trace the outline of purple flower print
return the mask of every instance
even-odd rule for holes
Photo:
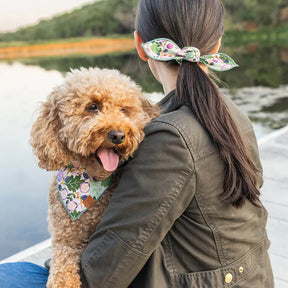
[[[86,181],[89,177],[89,175],[88,174],[84,172],[83,175],[84,179],[86,179]]]
[[[88,193],[90,190],[90,184],[86,182],[85,182],[81,184],[80,187],[80,191],[83,193]]]
[[[59,193],[61,193],[61,197],[64,201],[67,197],[68,195],[68,192],[66,188],[65,188]]]
[[[72,201],[68,202],[66,206],[68,210],[68,211],[72,212],[76,210],[78,206],[76,202],[75,201]]]
[[[57,173],[57,182],[61,182],[63,178],[63,171],[61,170],[60,169]]]
[[[81,200],[84,201],[88,196],[87,195],[83,195],[82,197],[81,195]]]
[[[166,47],[169,49],[175,48],[174,47],[174,45],[172,43],[168,43]]]

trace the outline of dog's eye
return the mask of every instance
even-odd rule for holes
[[[100,110],[98,105],[94,103],[86,108],[88,109],[87,110],[92,112],[96,112],[96,113],[100,111],[98,110]]]
[[[120,109],[121,112],[127,115],[129,115],[129,110],[125,107],[124,107]]]

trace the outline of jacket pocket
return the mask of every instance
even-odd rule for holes
[[[260,260],[264,257],[265,248],[262,244],[250,250],[242,257],[236,261],[222,268],[214,270],[204,271],[191,273],[181,274],[176,275],[175,278],[176,287],[195,288],[223,288],[242,287],[241,285],[237,286],[256,271],[256,267]],[[265,270],[263,266],[263,273],[265,273]]]

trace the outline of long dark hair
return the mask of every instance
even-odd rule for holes
[[[210,136],[214,144],[219,150],[222,158],[225,164],[225,172],[223,192],[220,196],[220,199],[237,207],[241,207],[246,199],[252,202],[255,206],[259,205],[259,196],[260,192],[256,186],[256,176],[257,170],[250,158],[247,149],[236,124],[233,120],[216,84],[211,79],[208,74],[196,63],[191,63],[184,60],[179,71],[176,87],[176,96],[181,105],[188,105],[198,120]],[[179,1],[171,0],[141,0],[139,4],[136,19],[136,30],[145,42],[158,38],[167,38],[173,41],[180,47],[192,46],[198,48],[202,55],[210,54],[214,49],[224,32],[224,26],[223,22],[224,14],[224,9],[221,0],[183,0]],[[169,65],[179,65],[174,61],[170,61]]]

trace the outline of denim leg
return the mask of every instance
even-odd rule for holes
[[[49,271],[45,268],[32,263],[24,262],[17,262],[15,263],[5,263],[0,265],[0,287],[3,288],[45,288],[48,279]]]

